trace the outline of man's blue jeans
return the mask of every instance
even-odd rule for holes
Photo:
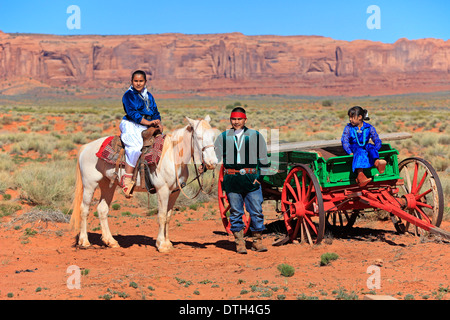
[[[263,198],[261,187],[257,190],[252,192],[244,193],[227,193],[227,197],[230,205],[230,221],[231,225],[230,230],[232,232],[238,232],[244,228],[245,226],[242,220],[242,217],[244,213],[244,203],[246,211],[250,214],[251,221],[250,226],[250,230],[253,232],[260,232],[265,229],[264,222],[264,217],[262,212],[262,208]]]

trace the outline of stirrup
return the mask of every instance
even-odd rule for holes
[[[122,191],[123,191],[126,198],[130,198],[132,197],[131,193],[133,189],[135,183],[132,179],[133,175],[131,174],[124,174],[121,179],[121,183]]]

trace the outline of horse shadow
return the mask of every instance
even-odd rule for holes
[[[156,240],[151,237],[146,236],[142,235],[119,235],[114,235],[114,239],[119,243],[120,247],[124,248],[128,248],[134,245],[143,246],[156,246]],[[88,232],[88,238],[91,246],[107,247],[103,242],[101,238],[101,234]],[[73,247],[78,247],[79,235],[76,235]]]
[[[156,239],[143,235],[123,235],[119,234],[112,237],[117,241],[121,248],[129,248],[135,245],[140,247],[145,246],[156,247]],[[206,249],[210,245],[215,245],[218,247],[230,250],[233,250],[233,247],[231,246],[229,241],[224,240],[220,240],[215,243],[203,243],[187,241],[172,241],[172,243],[175,247],[178,245],[183,245],[195,248]],[[88,232],[88,238],[91,246],[96,246],[102,248],[108,248],[103,242],[101,238],[101,234]],[[78,243],[79,235],[77,235],[74,240],[73,247],[78,247]]]

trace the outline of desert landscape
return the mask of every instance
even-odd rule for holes
[[[229,112],[235,106],[244,106],[249,116],[248,126],[260,130],[278,129],[280,142],[339,139],[348,120],[347,109],[358,104],[369,110],[371,121],[379,133],[409,132],[413,138],[390,142],[399,152],[399,160],[415,155],[429,161],[439,174],[445,197],[445,211],[441,228],[450,232],[450,100],[449,41],[426,39],[416,41],[400,40],[394,44],[373,43],[368,41],[345,42],[321,37],[248,37],[238,34],[190,36],[175,34],[144,36],[135,41],[125,36],[54,36],[0,33],[0,285],[0,300],[359,300],[368,295],[389,296],[401,300],[449,300],[450,293],[448,241],[439,237],[397,233],[387,212],[369,212],[358,218],[353,228],[340,232],[327,231],[321,244],[312,246],[300,243],[272,246],[272,242],[285,235],[286,230],[272,200],[263,204],[267,228],[263,238],[270,251],[262,253],[249,252],[246,256],[235,254],[233,238],[225,232],[219,213],[216,183],[212,193],[190,200],[180,194],[169,230],[174,249],[168,253],[159,253],[155,245],[158,226],[156,196],[138,192],[129,200],[118,189],[109,215],[110,229],[121,248],[108,248],[103,245],[96,208],[99,196],[95,194],[88,221],[90,248],[83,249],[76,246],[76,234],[69,226],[75,179],[76,156],[81,145],[101,137],[119,134],[119,123],[124,114],[120,98],[128,86],[130,71],[139,66],[151,75],[149,86],[155,98],[167,132],[186,125],[185,115],[197,119],[210,115],[211,125],[221,131],[229,127]],[[142,58],[148,38],[159,43],[159,51]],[[378,271],[379,286],[374,288],[373,269]],[[196,188],[188,185],[187,194],[195,194]],[[133,60],[123,60],[132,53]]]

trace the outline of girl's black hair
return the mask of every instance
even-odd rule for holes
[[[141,75],[143,76],[145,81],[147,81],[146,77],[146,73],[144,71],[140,70],[137,70],[133,72],[131,79],[132,80],[134,79],[135,75]]]
[[[371,119],[368,116],[368,111],[359,106],[354,106],[348,110],[348,116],[351,117],[357,116],[358,118],[361,114],[363,121],[367,121]]]

